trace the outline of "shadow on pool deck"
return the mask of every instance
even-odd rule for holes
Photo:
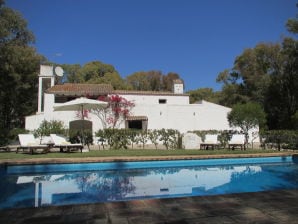
[[[0,211],[0,223],[33,224],[53,223],[92,224],[113,224],[117,223],[124,224],[160,224],[164,223],[173,224],[189,224],[202,223],[215,224],[229,223],[233,224],[238,223],[256,223],[260,224],[271,223],[278,223],[293,224],[298,223],[298,190],[283,190],[279,191],[273,191],[212,196],[190,197],[163,199],[155,199],[141,200],[122,202],[115,202],[92,204],[64,206],[56,206],[37,208],[11,209]]]

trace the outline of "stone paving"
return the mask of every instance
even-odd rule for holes
[[[273,191],[213,196],[189,197],[178,198],[141,200],[122,202],[116,202],[92,204],[64,206],[56,206],[36,208],[12,209],[4,210],[0,211],[0,223],[33,224],[63,223],[82,224],[160,224],[198,224],[202,223],[215,224],[244,224],[248,223],[255,224],[283,224],[298,224],[298,190],[282,190],[280,191]]]

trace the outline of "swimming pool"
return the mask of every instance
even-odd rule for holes
[[[185,197],[261,191],[280,189],[298,189],[298,164],[294,163],[291,156],[286,157],[276,157],[229,159],[187,160],[163,161],[132,162],[89,163],[71,164],[20,165],[0,167],[0,209],[23,207],[34,207],[58,205],[92,203],[112,201],[122,201],[152,198]]]

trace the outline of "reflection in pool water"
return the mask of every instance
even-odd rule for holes
[[[291,162],[291,159],[279,159],[278,162],[247,164],[231,164],[216,166],[207,165],[193,166],[189,166],[188,161],[184,161],[184,166],[170,167],[170,161],[168,167],[122,169],[115,169],[93,170],[75,171],[62,170],[44,173],[33,168],[28,172],[22,173],[11,171],[16,167],[3,167],[1,170],[1,185],[0,208],[21,207],[35,207],[51,205],[90,203],[113,201],[134,200],[148,198],[157,198],[191,196],[223,194],[231,193],[264,191],[275,189],[290,189],[297,188],[298,184],[298,165]]]

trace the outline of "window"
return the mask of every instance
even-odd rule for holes
[[[128,121],[128,128],[131,129],[137,129],[142,130],[143,129],[142,125],[142,121],[140,120],[135,120],[131,121]]]
[[[159,104],[166,104],[167,102],[167,100],[165,99],[159,99]]]
[[[64,103],[75,99],[75,97],[69,97],[65,96],[55,95],[55,103]]]

